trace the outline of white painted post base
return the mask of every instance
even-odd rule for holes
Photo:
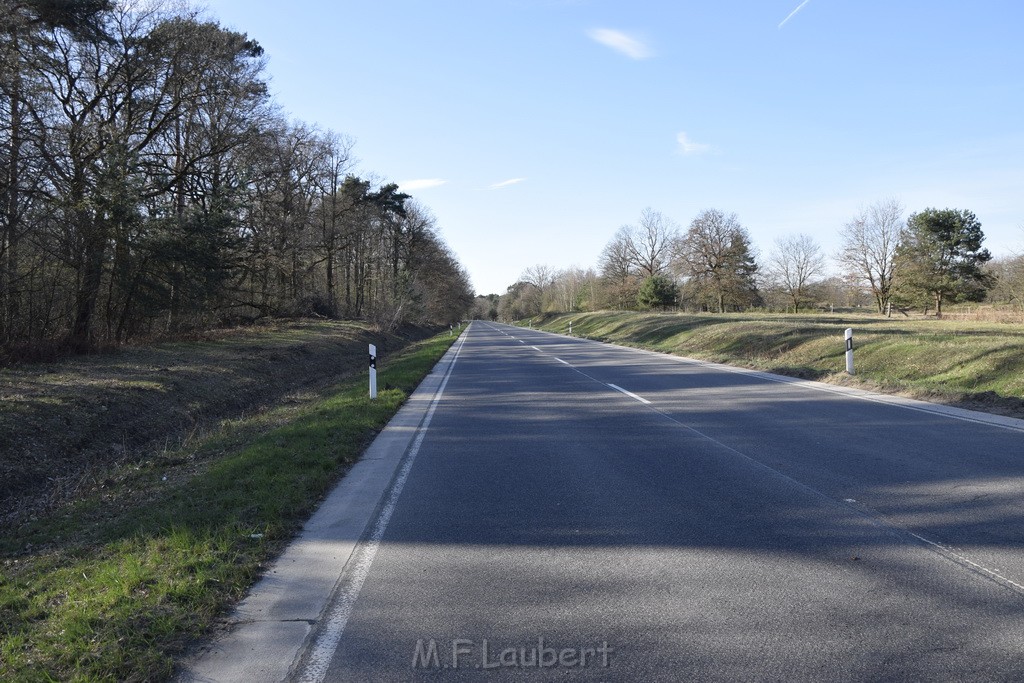
[[[370,399],[376,399],[378,394],[377,383],[377,371],[376,367],[377,357],[377,350],[375,345],[371,344],[369,346],[369,393]]]
[[[848,374],[853,375],[855,374],[854,369],[853,344],[853,328],[849,328],[845,330],[846,350],[846,370]]]

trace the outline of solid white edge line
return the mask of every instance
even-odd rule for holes
[[[644,404],[648,405],[652,402],[627,390],[614,384],[608,383],[607,386],[636,400]]]
[[[351,571],[347,571],[349,583],[336,597],[325,624],[315,640],[309,655],[297,679],[305,683],[321,683],[324,679],[353,610],[362,586],[366,579],[389,522],[426,434],[434,413],[440,401],[467,338],[463,337],[452,359],[445,376],[431,403],[403,464],[396,477],[387,500],[376,519],[371,534],[360,550]]]
[[[904,527],[889,523],[876,511],[857,505],[853,499],[844,499],[842,503],[833,497],[782,472],[684,423],[656,408],[651,409],[671,421],[728,451],[732,452],[756,466],[792,483],[827,502],[855,511],[875,525],[898,535],[915,539],[937,554],[994,582],[1024,595],[1024,584],[1019,583],[940,543],[931,540]],[[649,350],[622,346],[605,342],[596,342],[615,348],[632,351],[722,371],[751,375],[767,381],[797,385],[806,388],[938,415],[960,420],[1021,431],[1021,427],[962,416],[928,409],[932,404],[925,403],[920,407],[886,399],[902,399],[855,389],[847,394],[848,387],[835,387],[821,383],[743,368],[672,355]],[[609,387],[646,404],[651,405],[649,401],[612,383],[604,383]],[[559,362],[572,367],[568,362],[556,357]],[[547,332],[556,336],[565,336]],[[946,406],[934,406],[941,409]]]
[[[1004,576],[998,572],[974,561],[962,554],[954,551],[945,545],[938,543],[906,529],[906,533],[931,547],[935,551],[954,560],[962,563],[977,571],[990,579],[1013,588],[1019,593],[1024,594],[1024,585]]]
[[[735,454],[754,465],[792,483],[827,502],[856,511],[876,526],[921,542],[933,552],[998,584],[1024,595],[1024,584],[1019,583],[951,548],[920,535],[907,528],[890,523],[878,512],[859,505],[852,499],[839,500],[772,467],[686,424],[653,406],[654,411],[687,430],[722,448]],[[834,392],[831,386],[805,380],[686,358],[644,349],[636,349],[603,342],[597,342],[621,349],[634,351],[714,369],[758,376],[763,380],[799,385],[808,388],[886,404],[941,415],[969,422],[973,422],[1020,431],[1019,427],[1011,426],[943,413],[900,403],[885,401],[886,395],[862,396],[843,392],[844,387],[836,387]],[[651,402],[614,384],[605,383],[611,388],[649,405]],[[568,365],[565,361],[555,358]]]
[[[1017,431],[1024,431],[1024,420],[992,413],[986,413],[889,394],[883,394],[856,387],[829,384],[818,381],[786,376],[763,371],[717,363],[646,350],[634,349],[613,344],[608,345],[628,350],[639,350],[650,355],[717,370],[754,377],[766,381],[790,385],[849,398],[881,404],[966,422]]]
[[[883,394],[859,388],[828,384],[823,382],[775,374],[768,372],[696,359],[667,353],[596,340],[585,340],[613,348],[640,353],[675,362],[727,372],[756,377],[764,381],[793,385],[805,389],[827,393],[857,400],[877,403],[965,422],[1020,432],[1024,432],[1024,419],[1009,417],[993,413],[987,413],[888,394]],[[541,330],[534,330],[552,336],[567,338],[567,335]]]

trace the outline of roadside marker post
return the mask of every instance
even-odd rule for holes
[[[370,399],[377,399],[377,371],[376,367],[377,359],[377,349],[375,345],[371,344],[369,346],[369,393]]]
[[[853,329],[848,327],[845,331],[846,351],[846,370],[848,374],[853,375],[855,374],[854,370],[853,343]]]

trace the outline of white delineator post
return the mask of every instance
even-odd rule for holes
[[[848,374],[853,375],[854,373],[853,338],[853,329],[848,327],[845,331],[846,349],[846,370]]]
[[[375,345],[371,344],[369,346],[369,393],[370,399],[377,399],[377,372],[376,368],[377,358],[377,350]]]
[[[568,326],[568,335],[571,336],[572,336],[572,325],[573,323],[570,319]]]

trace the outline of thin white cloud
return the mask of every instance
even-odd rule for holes
[[[587,31],[588,37],[597,42],[635,60],[643,60],[652,56],[652,51],[646,44],[637,38],[626,33],[612,29],[598,28]]]
[[[514,178],[496,183],[489,186],[490,189],[498,189],[506,187],[524,182],[527,178]]]
[[[679,147],[679,152],[686,156],[696,155],[705,153],[711,151],[711,146],[706,144],[695,142],[689,139],[685,132],[679,132],[676,137]]]
[[[434,178],[435,179],[418,179],[401,181],[398,183],[400,191],[412,191],[432,188],[444,185],[448,182],[447,180]]]
[[[803,0],[783,21],[779,23],[778,28],[781,29],[789,20],[803,9],[811,0]]]

